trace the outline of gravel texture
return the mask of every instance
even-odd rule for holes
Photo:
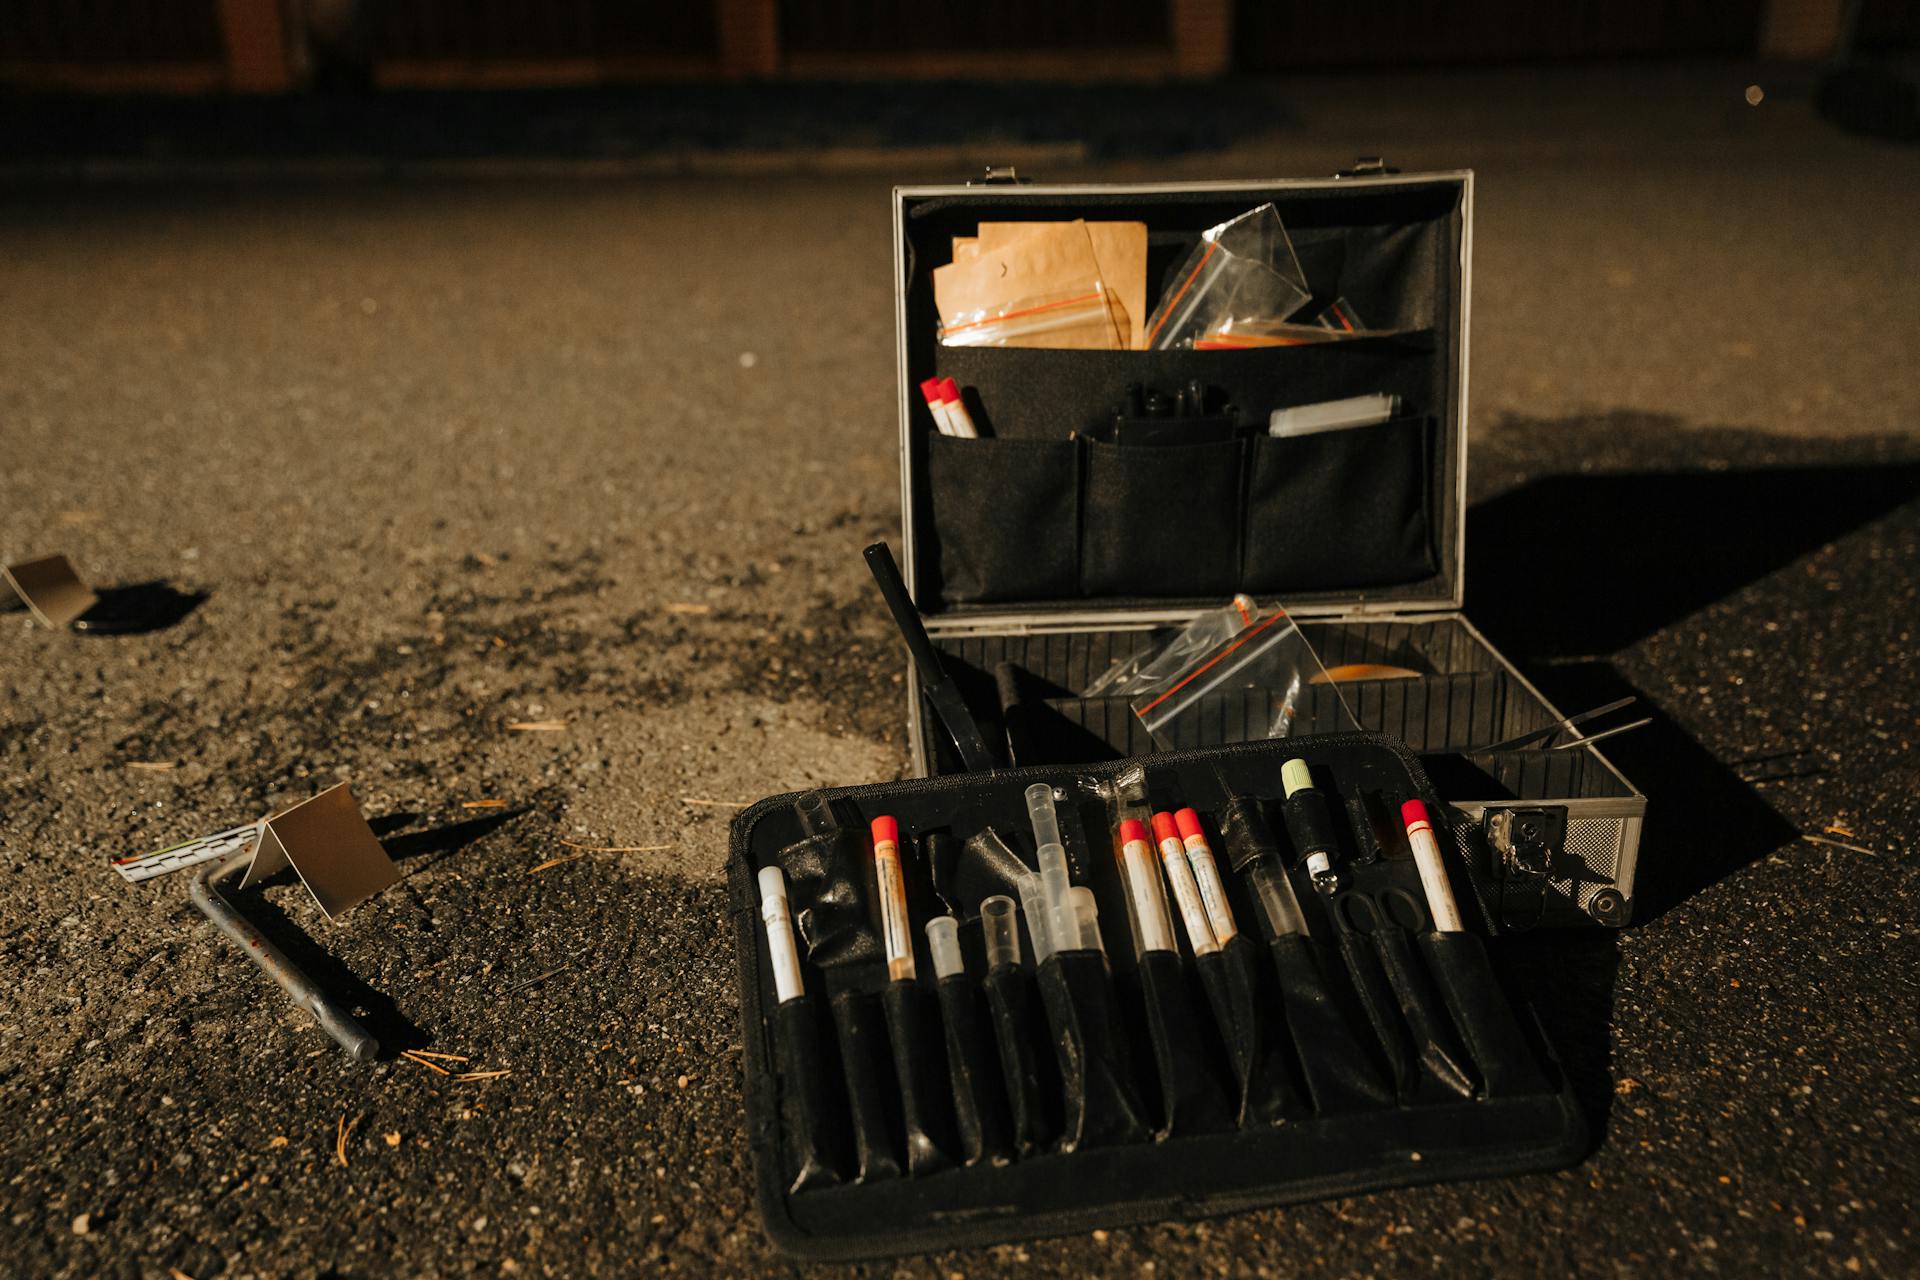
[[[732,806],[796,786],[882,780],[905,770],[901,663],[856,553],[898,527],[886,178],[527,180],[43,186],[0,195],[0,555],[66,550],[98,584],[168,583],[195,604],[176,625],[137,636],[54,634],[0,613],[0,1187],[0,1271],[26,1276],[595,1275],[780,1272],[751,1210],[722,864]],[[1666,69],[1602,85],[1596,76],[1433,78],[1202,156],[1113,164],[1088,177],[1319,172],[1355,149],[1479,171],[1468,613],[1569,707],[1636,690],[1658,718],[1611,753],[1651,797],[1636,927],[1504,943],[1573,1070],[1598,1146],[1573,1170],[906,1261],[901,1275],[1915,1273],[1916,857],[1920,791],[1920,384],[1913,367],[1920,153],[1841,137],[1784,93],[1748,109],[1743,68]],[[344,778],[400,863],[403,883],[329,926],[295,885],[267,888],[255,910],[393,1046],[424,1047],[506,1075],[464,1083],[401,1059],[352,1066],[189,907],[181,877],[127,887],[105,860],[232,825]],[[661,849],[581,855],[564,843]]]

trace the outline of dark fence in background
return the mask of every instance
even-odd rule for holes
[[[1751,53],[1755,49],[1763,11],[1762,0],[1481,0],[1472,3],[1446,3],[1442,0],[1368,0],[1364,3],[1247,3],[1237,6],[1234,40],[1237,67],[1255,73],[1316,67],[1508,62],[1642,56],[1668,56]]]

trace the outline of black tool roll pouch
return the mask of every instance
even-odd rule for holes
[[[797,1257],[849,1260],[1200,1216],[1431,1181],[1564,1167],[1586,1148],[1583,1116],[1537,1025],[1508,1009],[1478,933],[1490,927],[1479,901],[1463,901],[1473,933],[1436,937],[1396,910],[1393,931],[1343,922],[1332,899],[1302,895],[1309,934],[1254,940],[1267,918],[1235,864],[1223,876],[1244,932],[1206,958],[1149,952],[1143,973],[1120,914],[1127,899],[1104,835],[1105,792],[1124,767],[1143,767],[1152,802],[1190,804],[1211,822],[1233,805],[1278,812],[1280,763],[1298,755],[1331,798],[1422,799],[1442,825],[1446,813],[1415,760],[1394,741],[1357,734],[1294,738],[1074,767],[1011,769],[837,790],[803,812],[792,796],[766,800],[737,817],[728,871],[739,964],[747,1125],[761,1215],[777,1244]],[[1056,952],[1036,967],[1024,917],[1018,958],[986,970],[976,902],[1032,869],[1025,789],[1039,781],[1055,789],[1074,884],[1093,890],[1111,956],[1093,949]],[[880,959],[818,963],[868,946],[873,921],[857,922],[846,896],[871,858],[856,833],[883,813],[899,822],[915,937],[943,906],[928,889],[943,834],[961,850],[941,857],[946,908],[961,922],[962,965],[957,977],[885,984]],[[826,929],[799,964],[803,996],[780,1008],[756,881],[761,868],[786,864],[822,902],[789,883],[792,910]],[[1384,904],[1423,895],[1413,860],[1344,848],[1334,863],[1343,883]],[[1428,1047],[1439,1047],[1472,1089],[1447,1088]],[[1265,850],[1305,885],[1290,845],[1275,834]],[[807,1078],[806,1062],[816,1065],[825,1099]],[[806,1043],[809,1004],[817,1049]]]
[[[1491,966],[1484,943],[1477,935],[1461,932],[1424,933],[1418,942],[1478,1074],[1487,1097],[1511,1096],[1546,1088],[1545,1077]]]
[[[995,1040],[984,1013],[978,987],[971,977],[961,972],[939,980],[937,988],[960,1163],[971,1166],[984,1160],[1002,1164],[1012,1156],[1010,1122]]]
[[[958,603],[1074,596],[1078,593],[1080,447],[1072,440],[964,439],[935,435],[928,442],[928,473],[931,519],[937,542],[937,569],[942,595]]]
[[[1430,419],[1410,415],[1373,426],[1335,430],[1287,438],[1253,438],[1246,499],[1245,554],[1239,589],[1258,594],[1372,586],[1419,580],[1434,572],[1428,493],[1430,479],[1427,459]]]
[[[1105,957],[1095,950],[1054,952],[1039,968],[1039,983],[1062,1086],[1062,1123],[1058,1149],[1066,1153],[1097,1146],[1140,1142],[1151,1130],[1127,1060],[1125,1039],[1117,1024]]]
[[[1086,441],[1086,470],[1081,539],[1081,587],[1088,596],[1231,596],[1238,576],[1242,442],[1235,440],[1193,445],[1132,446]]]
[[[1178,953],[1154,950],[1143,955],[1129,981],[1148,1033],[1148,1055],[1153,1063],[1159,1107],[1155,1115],[1156,1133],[1161,1137],[1230,1130],[1235,1126],[1235,1112],[1228,1100],[1223,1058],[1225,1051],[1218,1037],[1203,1033],[1199,1004]]]
[[[1043,1058],[1037,1047],[1047,1044],[1044,1021],[1039,1014],[1031,971],[1015,965],[1003,965],[987,973],[985,985],[1003,1082],[1006,1089],[1015,1151],[1023,1157],[1042,1151],[1058,1128],[1050,1113],[1049,1100],[1058,1098],[1057,1076],[1049,1089],[1048,1073],[1053,1069],[1051,1053]]]

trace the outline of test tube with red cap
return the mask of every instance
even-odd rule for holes
[[[1219,943],[1214,933],[1174,817],[1171,813],[1157,812],[1152,817],[1154,834],[1157,840],[1162,863],[1194,954],[1199,956],[1219,951]]]
[[[919,386],[937,429],[943,435],[953,436],[957,434],[945,403],[941,381],[938,377],[931,377],[922,381]]]
[[[884,945],[890,981],[914,981],[916,973],[908,910],[905,879],[899,845],[898,823],[893,817],[883,815],[872,820],[871,825]]]
[[[940,388],[943,402],[953,434],[965,438],[978,438],[979,433],[966,406],[956,379],[949,377],[941,381]]]
[[[1141,953],[1177,950],[1167,907],[1161,876],[1156,867],[1145,824],[1135,819],[1124,819],[1119,824],[1120,854],[1123,877],[1128,890],[1129,905],[1136,933],[1136,945]]]
[[[1174,819],[1180,836],[1215,938],[1223,946],[1232,940],[1238,932],[1214,855],[1206,836],[1197,811],[1190,807],[1175,812]]]
[[[1417,798],[1402,804],[1401,812],[1410,845],[1436,930],[1443,932],[1459,932],[1464,928],[1447,876],[1440,848],[1434,834],[1425,805]]]

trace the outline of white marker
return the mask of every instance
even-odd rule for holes
[[[1401,810],[1408,838],[1437,931],[1456,932],[1465,930],[1448,880],[1440,850],[1423,803],[1415,798],[1404,803]]]
[[[761,913],[767,934],[778,1002],[782,1004],[805,994],[793,931],[789,901],[782,871],[778,866],[761,869],[758,877],[761,899]]]
[[[1219,946],[1172,814],[1161,812],[1153,815],[1154,834],[1159,843],[1161,859],[1194,954],[1199,956],[1219,951]]]

